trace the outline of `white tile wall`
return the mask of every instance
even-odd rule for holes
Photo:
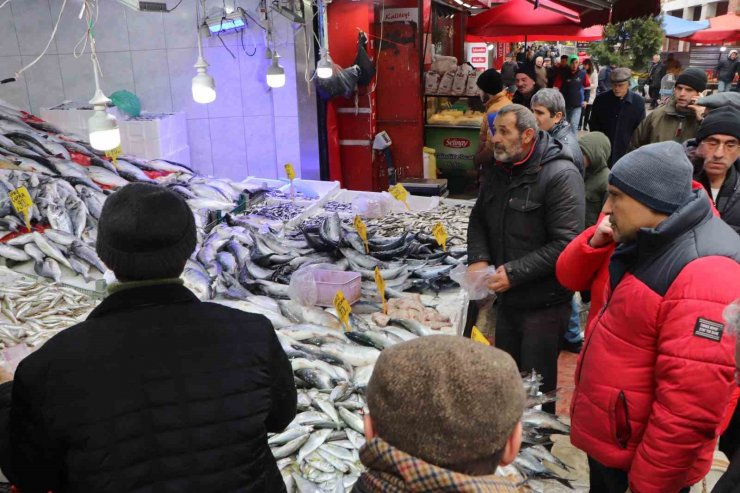
[[[134,92],[141,99],[143,109],[154,112],[183,111],[188,119],[188,132],[192,165],[201,172],[240,179],[250,174],[272,178],[283,174],[282,164],[292,162],[300,174],[301,159],[299,138],[316,140],[315,134],[299,130],[300,118],[312,119],[305,128],[315,128],[315,111],[299,110],[299,93],[302,106],[315,107],[315,99],[304,103],[303,90],[297,91],[296,80],[305,85],[302,68],[296,76],[295,50],[304,50],[302,32],[280,15],[274,14],[275,39],[287,77],[286,86],[273,90],[266,85],[265,74],[269,61],[264,58],[265,32],[251,20],[243,34],[225,34],[221,39],[237,57],[233,59],[216,36],[204,41],[204,52],[217,85],[218,99],[208,106],[192,102],[191,85],[197,55],[195,1],[185,1],[173,12],[165,14],[136,12],[113,0],[102,0],[95,30],[96,45],[103,74],[102,86],[106,95],[122,89]],[[94,86],[89,51],[77,59],[73,54],[85,32],[85,21],[78,19],[79,2],[68,0],[57,34],[47,54],[17,82],[0,86],[0,99],[38,114],[40,107],[53,105],[65,100],[87,101],[93,96]],[[62,0],[18,0],[0,10],[0,78],[10,77],[24,64],[34,59],[45,47],[60,11]],[[240,0],[239,4],[258,20],[257,0]],[[206,0],[208,11],[222,7],[224,0]],[[168,0],[168,6],[173,7],[176,0]],[[225,0],[228,8],[235,0]]]

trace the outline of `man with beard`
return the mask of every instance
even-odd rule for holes
[[[585,212],[584,183],[581,175],[562,144],[538,128],[534,115],[524,106],[513,104],[500,109],[494,123],[495,131],[492,138],[495,162],[482,188],[469,220],[468,236],[469,274],[495,266],[495,272],[487,280],[489,289],[498,295],[498,306],[495,345],[512,355],[521,370],[535,370],[543,375],[542,392],[556,389],[559,342],[568,326],[573,292],[562,287],[555,277],[555,264],[561,251],[583,229]],[[544,409],[554,413],[554,404],[548,404]]]

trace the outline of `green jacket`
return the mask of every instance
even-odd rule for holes
[[[633,133],[630,143],[629,151],[633,150],[648,144],[673,140],[680,143],[695,137],[700,123],[692,110],[687,113],[679,112],[675,106],[674,99],[672,98],[667,104],[658,108],[650,113],[646,117]]]
[[[611,151],[610,141],[606,135],[600,132],[591,132],[580,137],[578,142],[584,156],[590,164],[586,167],[585,175],[586,213],[585,224],[586,228],[596,223],[606,198],[609,171],[608,164]]]

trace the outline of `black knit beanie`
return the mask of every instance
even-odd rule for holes
[[[526,75],[536,82],[537,78],[534,65],[530,63],[520,63],[516,71],[516,75],[521,73]]]
[[[699,92],[705,91],[707,84],[707,74],[701,69],[693,67],[689,67],[682,72],[678,77],[676,81],[676,85],[685,85],[690,87]]]
[[[696,137],[697,142],[701,142],[704,139],[712,135],[719,134],[732,136],[740,140],[740,109],[731,106],[728,106],[716,109],[713,109],[703,120],[697,132]]]
[[[503,90],[503,80],[501,75],[497,70],[492,68],[481,73],[476,82],[477,86],[486,93],[490,95],[495,95],[499,93]]]
[[[120,189],[106,200],[99,220],[96,250],[100,258],[116,275],[119,279],[128,281],[149,280],[178,277],[181,273],[185,263],[195,249],[196,233],[193,214],[186,202],[176,193],[162,186],[135,182]]]

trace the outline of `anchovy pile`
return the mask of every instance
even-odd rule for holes
[[[282,203],[253,206],[245,211],[245,215],[257,216],[261,216],[265,218],[273,220],[286,221],[293,219],[303,213],[305,207],[291,202],[284,202]]]
[[[347,202],[343,202],[333,201],[329,200],[323,205],[323,209],[327,212],[333,212],[346,213],[348,214],[353,212],[353,208],[351,203]]]
[[[75,289],[65,286],[27,278],[14,273],[6,268],[0,268],[0,274],[3,280],[0,284],[0,313],[2,320],[0,324],[0,348],[9,347],[24,343],[31,347],[37,347],[57,333],[84,320],[96,304],[95,300]]]
[[[370,219],[366,221],[368,228],[375,228],[381,235],[395,236],[407,231],[414,231],[430,235],[435,224],[439,222],[443,224],[447,232],[449,245],[466,245],[468,222],[471,210],[469,206],[440,204],[437,208],[427,211],[409,211],[392,213],[379,218]]]

